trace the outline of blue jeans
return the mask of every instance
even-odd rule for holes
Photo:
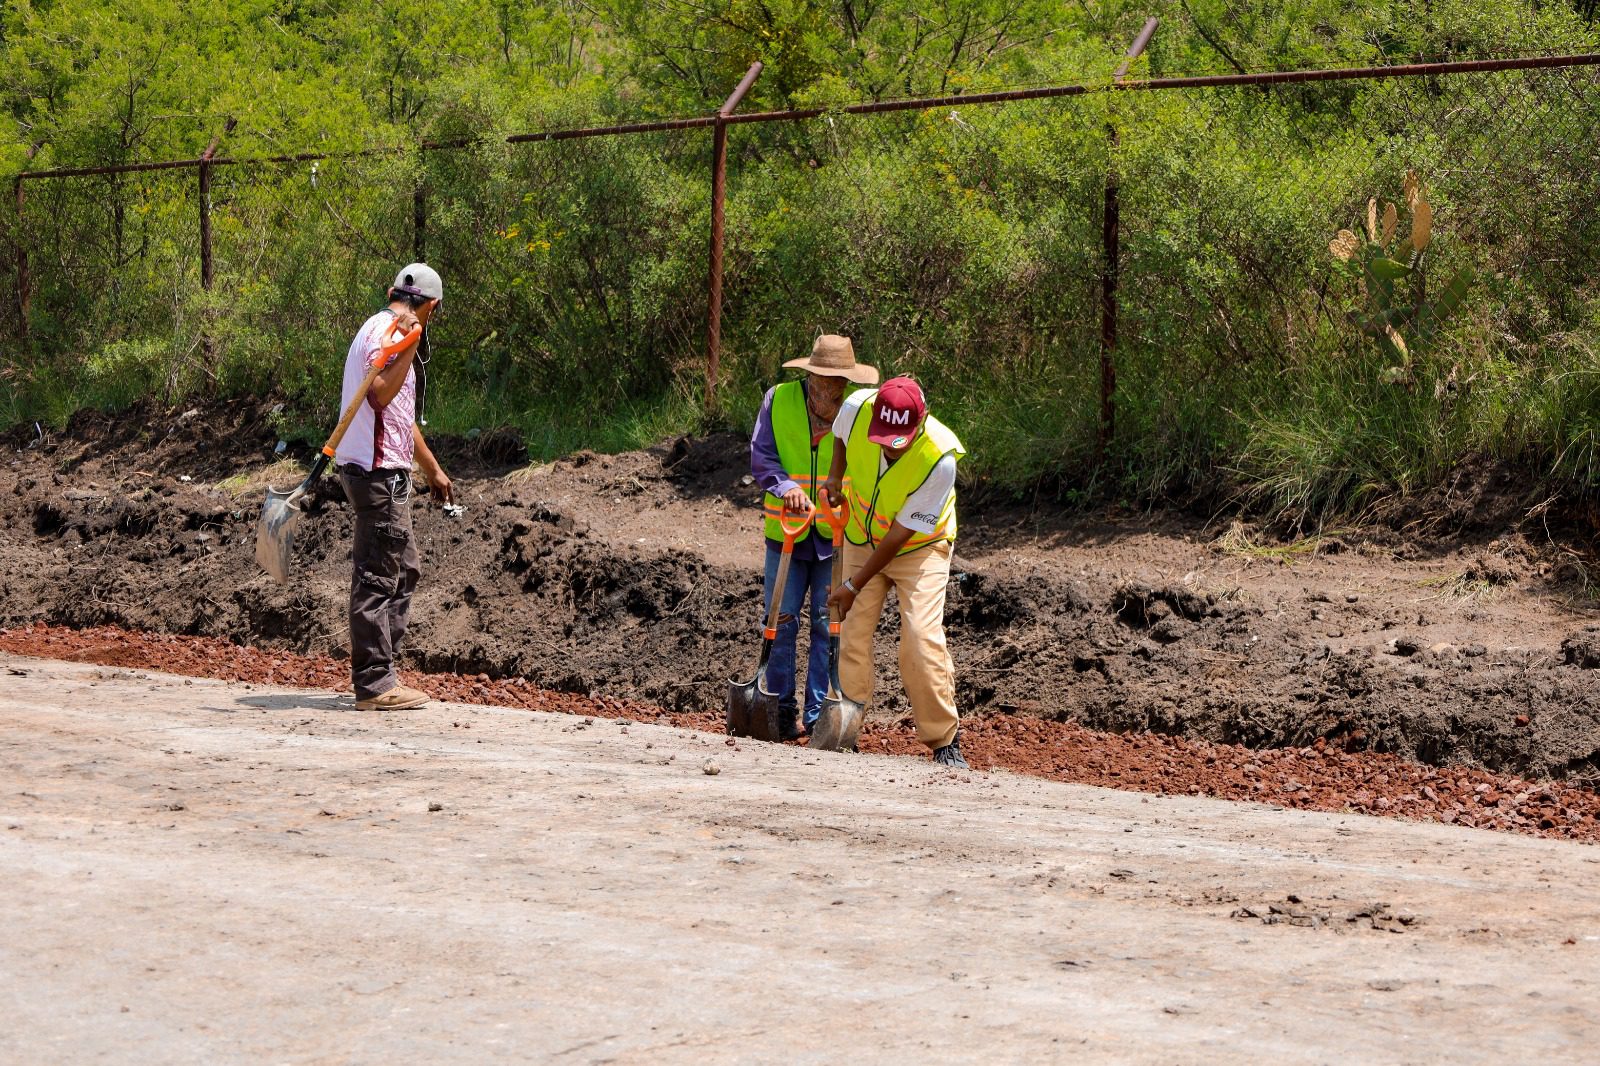
[[[804,708],[804,722],[808,730],[817,719],[829,685],[827,600],[832,568],[832,560],[807,560],[793,559],[780,608],[780,619],[789,616],[778,625],[767,668],[767,690],[778,692],[780,708],[789,715],[799,708],[796,692],[796,649],[800,615],[809,591],[810,631],[809,663]],[[771,596],[782,554],[781,545],[768,539],[765,566],[764,589],[764,609],[770,611]]]

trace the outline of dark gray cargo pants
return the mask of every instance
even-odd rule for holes
[[[408,624],[411,599],[420,572],[409,507],[411,480],[409,471],[380,469],[369,472],[348,463],[339,468],[341,483],[354,512],[353,571],[349,610],[352,675],[356,699],[372,699],[399,684],[394,665]]]

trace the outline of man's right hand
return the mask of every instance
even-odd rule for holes
[[[837,509],[844,499],[842,481],[836,481],[830,478],[823,485],[831,508]]]
[[[419,320],[414,311],[408,309],[395,314],[394,326],[401,334],[407,334],[419,326]]]
[[[842,585],[831,590],[827,603],[827,610],[830,619],[836,620],[842,624],[847,616],[855,601],[857,593]]]
[[[802,487],[796,486],[787,492],[783,498],[785,508],[794,513],[808,513],[816,509]]]

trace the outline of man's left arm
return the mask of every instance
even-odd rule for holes
[[[896,520],[892,523],[888,532],[868,558],[855,573],[847,576],[848,585],[841,585],[831,589],[827,604],[829,616],[842,622],[853,605],[857,594],[864,587],[895,559],[899,552],[914,537],[914,532]]]
[[[428,446],[419,427],[414,424],[412,428],[415,454],[423,475],[429,486],[432,496],[441,503],[453,503],[453,489],[452,484]]]

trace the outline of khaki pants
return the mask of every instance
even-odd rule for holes
[[[912,706],[919,740],[933,750],[951,743],[958,727],[953,666],[944,631],[944,612],[952,551],[950,542],[940,542],[896,558],[860,590],[841,628],[840,681],[845,694],[852,699],[869,704],[875,688],[873,637],[891,585],[898,595],[901,628],[899,658],[902,680]],[[845,542],[844,563],[846,576],[861,568],[873,549]]]

